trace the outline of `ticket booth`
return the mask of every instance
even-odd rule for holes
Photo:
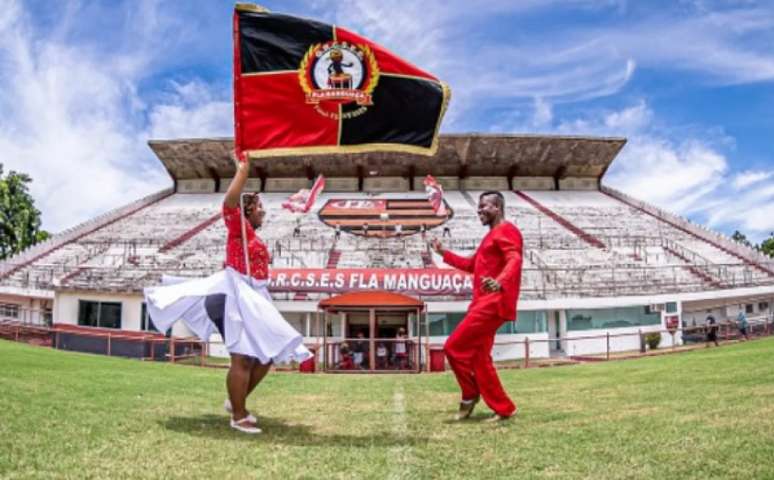
[[[420,354],[421,338],[420,319],[425,307],[421,300],[406,295],[384,291],[362,291],[343,294],[323,300],[318,305],[323,322],[323,370],[332,373],[415,373],[420,371]]]

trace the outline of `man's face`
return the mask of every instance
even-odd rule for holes
[[[491,195],[486,195],[488,196],[481,197],[478,206],[478,215],[482,225],[488,226],[491,225],[501,212],[496,202],[495,197]]]

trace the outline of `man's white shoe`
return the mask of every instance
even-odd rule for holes
[[[259,434],[263,432],[251,418],[249,414],[248,416],[237,421],[231,418],[230,423],[231,428],[235,429],[241,432],[248,434]]]

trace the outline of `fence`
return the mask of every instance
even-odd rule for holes
[[[607,361],[614,359],[635,358],[662,352],[674,352],[696,348],[689,343],[707,343],[707,326],[696,326],[671,330],[665,329],[620,333],[607,332],[599,335],[584,335],[571,337],[537,338],[530,339],[527,335],[523,340],[495,341],[494,348],[513,346],[518,348],[520,356],[508,361],[497,363],[498,369],[511,367],[528,368],[536,366],[544,366],[556,363],[564,364],[569,360],[576,362],[585,361]],[[533,354],[534,346],[542,344],[561,343],[569,347],[574,343],[590,342],[604,342],[605,347],[596,353],[553,357],[540,356],[535,358]],[[771,336],[774,332],[774,319],[766,316],[749,322],[748,333],[749,338]],[[727,341],[736,340],[742,337],[736,322],[730,321],[716,324],[718,341]],[[442,344],[435,344],[428,342],[424,346],[425,369],[430,372],[430,351],[444,348]],[[648,348],[647,337],[652,334],[658,334],[662,336],[656,348]],[[635,349],[617,348],[613,343],[622,339],[633,339],[629,342],[618,342],[619,345],[623,344],[636,345]],[[667,345],[662,345],[665,337],[670,339]],[[679,334],[681,341],[676,340]]]
[[[229,358],[217,358],[209,356],[211,343],[202,342],[195,338],[165,337],[161,334],[125,331],[57,324],[51,327],[34,325],[11,321],[0,321],[0,338],[58,349],[132,358],[149,361],[164,361],[210,367],[228,367]],[[661,352],[674,352],[696,348],[696,343],[706,343],[707,326],[697,326],[671,330],[665,329],[568,337],[538,338],[495,342],[495,347],[516,346],[521,355],[503,363],[497,364],[498,368],[528,368],[558,363],[634,358]],[[342,364],[341,345],[345,342],[353,344],[364,339],[344,339],[325,343],[318,341],[307,345],[315,354],[315,363],[322,366],[325,371],[350,372],[376,371],[381,372],[417,372],[423,369],[430,372],[431,351],[442,349],[442,345],[427,341],[420,343],[413,339],[399,340],[392,339],[378,339],[378,343],[401,342],[406,344],[406,357],[397,363],[392,354],[383,363],[377,363],[375,370],[362,370]],[[536,345],[559,342],[566,345],[591,341],[605,344],[599,352],[557,357],[534,356],[532,352]],[[774,320],[769,316],[749,321],[748,334],[750,338],[774,335]],[[717,337],[719,341],[737,340],[742,336],[735,321],[717,323]],[[657,333],[662,337],[656,349],[647,350],[647,336]],[[298,364],[275,368],[279,370],[297,370]],[[626,344],[639,347],[631,349],[619,347]],[[624,343],[620,339],[630,339]],[[664,338],[672,339],[665,343]]]

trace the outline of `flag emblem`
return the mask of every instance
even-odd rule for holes
[[[363,236],[384,238],[409,235],[427,231],[445,224],[453,216],[453,212],[445,204],[444,199],[438,199],[444,206],[442,215],[438,214],[435,208],[427,198],[358,199],[344,198],[334,198],[328,200],[320,209],[318,214],[323,223],[333,228],[337,226],[343,231]]]
[[[320,103],[339,105],[354,103],[361,107],[348,113],[344,118],[352,118],[364,114],[368,106],[373,105],[372,94],[378,83],[379,77],[379,66],[369,45],[332,42],[322,44],[318,43],[311,46],[303,58],[298,72],[300,84],[305,94],[306,103],[315,105],[317,113],[327,117],[339,115],[329,109],[317,108]]]

